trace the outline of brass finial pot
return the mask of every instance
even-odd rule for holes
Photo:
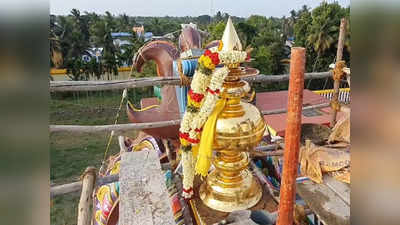
[[[215,170],[210,173],[205,181],[200,187],[199,191],[200,199],[209,207],[218,211],[229,212],[246,209],[250,208],[258,203],[262,196],[262,189],[258,181],[248,169],[249,159],[248,151],[256,147],[262,139],[266,126],[264,119],[260,111],[253,105],[240,101],[245,93],[246,82],[241,80],[240,77],[257,75],[259,71],[251,68],[233,67],[224,82],[224,90],[219,97],[227,100],[226,106],[216,122],[216,133],[213,147],[215,154],[212,160]]]

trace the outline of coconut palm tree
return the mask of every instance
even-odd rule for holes
[[[88,50],[90,46],[89,41],[90,36],[86,19],[80,14],[79,10],[73,9],[70,16],[64,17],[60,17],[60,27],[62,27],[62,31],[59,37],[61,47],[64,60],[64,65],[67,70],[67,75],[73,80],[80,80],[84,79],[87,80],[89,76],[85,63],[82,59],[82,55],[89,54]]]
[[[103,54],[101,59],[101,63],[103,66],[104,71],[108,73],[108,79],[110,79],[109,75],[111,74],[118,75],[117,49],[115,45],[114,46],[113,40],[111,34],[113,24],[110,25],[109,20],[98,20],[92,28],[91,31],[93,38],[94,46],[103,48]]]
[[[128,32],[132,30],[133,23],[132,25],[129,16],[124,13],[125,14],[120,15],[117,19],[117,27],[118,31],[123,32]]]
[[[253,39],[257,34],[257,29],[253,26],[249,24],[244,22],[241,22],[237,24],[237,26],[238,34],[243,45],[244,46],[249,46]]]
[[[314,9],[312,13],[312,23],[309,29],[309,34],[307,38],[307,45],[312,47],[317,55],[313,67],[314,72],[320,62],[322,56],[330,50],[329,55],[335,54],[335,50],[330,48],[337,42],[338,36],[338,32],[340,23],[340,19],[345,15],[345,10],[337,3],[329,4],[323,1],[320,6]]]
[[[159,18],[153,18],[151,21],[150,25],[150,29],[154,35],[162,35],[162,26],[161,22]]]
[[[313,68],[313,71],[315,71],[317,65],[321,57],[326,50],[330,49],[331,45],[336,42],[335,41],[334,37],[333,39],[332,33],[337,31],[338,27],[336,26],[329,27],[327,23],[323,23],[320,27],[316,27],[313,29],[313,33],[310,34],[307,39],[308,43],[312,46],[317,54]]]

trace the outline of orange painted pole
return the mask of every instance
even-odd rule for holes
[[[287,124],[285,132],[285,141],[283,169],[280,192],[280,201],[278,215],[277,225],[292,225],[293,223],[294,203],[295,205],[296,182],[298,167],[299,154],[301,130],[302,103],[303,97],[305,64],[305,48],[295,47],[291,49],[290,77],[289,80],[288,103]]]

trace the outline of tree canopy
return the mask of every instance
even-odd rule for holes
[[[196,23],[198,28],[208,33],[208,35],[202,44],[206,44],[210,41],[220,39],[225,28],[226,20],[231,15],[218,11],[215,16],[203,15],[196,17],[173,17],[169,16],[161,17],[148,17],[132,16],[124,14],[116,15],[107,12],[103,15],[87,12],[81,13],[74,8],[68,16],[50,16],[50,32],[49,36],[50,46],[51,65],[67,68],[74,80],[86,79],[91,75],[99,76],[100,73],[116,74],[118,66],[125,62],[131,63],[131,59],[137,50],[144,44],[143,39],[138,38],[132,30],[133,26],[144,26],[145,32],[149,31],[158,37],[173,32],[177,38],[182,23]],[[290,45],[306,47],[307,53],[307,71],[327,71],[329,65],[335,61],[336,52],[340,22],[341,18],[350,19],[350,9],[341,7],[337,2],[332,3],[322,2],[318,7],[311,9],[305,5],[299,9],[294,9],[288,12],[289,16],[280,18],[255,15],[245,18],[231,16],[244,48],[253,48],[251,66],[258,68],[264,74],[281,74],[287,72],[288,68],[287,62],[290,57]],[[103,48],[103,54],[100,61],[86,62],[82,60],[82,55],[86,54],[89,48],[98,47]],[[132,36],[126,38],[132,45],[116,46],[111,36],[111,32],[130,32]],[[348,65],[350,62],[350,33],[348,24],[344,53],[344,58]],[[286,88],[279,84],[278,87],[268,87],[271,88]],[[151,76],[151,69],[146,69]],[[315,88],[321,85],[317,82]]]

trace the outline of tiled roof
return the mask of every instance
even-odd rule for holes
[[[274,92],[269,92],[257,93],[256,98],[256,105],[261,111],[270,110],[274,110],[278,109],[287,108],[287,101],[288,91],[278,91]],[[330,118],[331,114],[331,107],[324,107],[326,108],[315,109],[314,112],[305,114],[303,111],[302,120],[302,124],[311,123],[323,125],[329,125]],[[264,118],[267,124],[277,132],[279,136],[284,136],[284,132],[286,128],[287,113],[280,113],[282,114],[264,115]],[[329,103],[329,100],[309,90],[305,89],[303,93],[303,107],[313,105],[325,103]],[[344,114],[341,112],[338,113],[338,118],[342,117]],[[314,114],[316,116],[309,116]]]

